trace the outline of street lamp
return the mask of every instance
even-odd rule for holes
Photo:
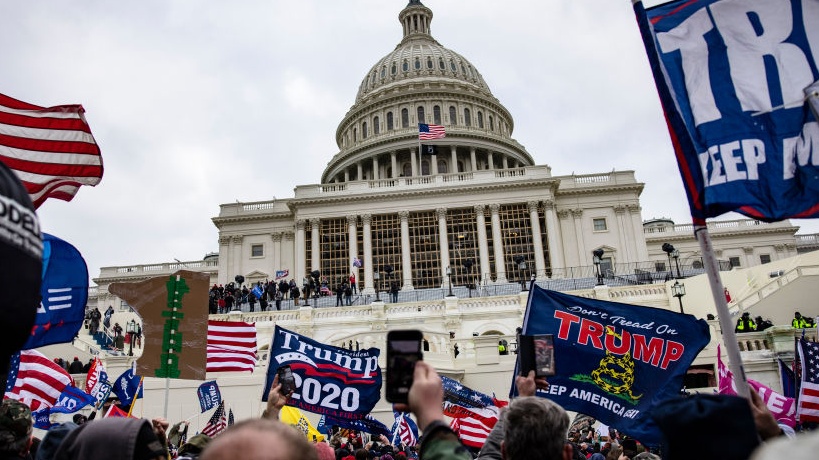
[[[674,251],[672,251],[671,255],[674,259],[677,270],[677,278],[682,278],[680,268],[679,262],[679,258],[680,254],[678,249],[674,249]]]
[[[126,325],[126,331],[129,335],[129,351],[128,356],[133,356],[133,343],[135,339],[136,329],[136,323],[134,319],[131,319]]]
[[[677,280],[675,280],[675,283],[671,286],[672,290],[673,296],[678,298],[681,313],[684,313],[682,298],[686,293],[685,286]]]
[[[376,297],[376,301],[380,302],[379,287],[380,276],[380,272],[378,268],[376,268],[376,270],[373,275]]]
[[[518,255],[513,258],[514,262],[516,263],[519,270],[520,270],[521,286],[522,292],[527,290],[524,277],[524,270],[526,270],[527,266],[525,259],[523,256]]]
[[[473,284],[471,276],[471,270],[474,263],[473,259],[467,259],[463,261],[463,265],[466,269],[467,275],[467,282],[468,294],[471,299],[471,291],[473,288]]]
[[[593,257],[593,262],[596,267],[597,283],[598,286],[604,285],[603,278],[601,271],[601,267],[600,266],[602,261],[602,257],[604,253],[604,249],[597,249],[592,251]]]
[[[668,260],[668,270],[671,274],[673,278],[674,274],[673,273],[673,268],[671,264],[672,254],[675,259],[679,258],[679,253],[674,246],[669,243],[664,243],[661,248],[667,254]],[[679,268],[678,271],[679,273]]]
[[[449,288],[449,292],[448,296],[450,297],[454,296],[452,289],[451,276],[451,267],[447,265],[445,272],[448,279]]]

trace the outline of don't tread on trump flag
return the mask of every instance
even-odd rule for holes
[[[667,399],[677,397],[683,385],[683,377],[694,359],[710,340],[709,328],[706,322],[693,316],[655,308],[582,298],[543,289],[533,284],[529,298],[522,331],[524,335],[553,334],[555,375],[548,377],[550,386],[545,390],[538,390],[536,395],[553,400],[567,410],[574,411],[593,417],[649,445],[658,445],[662,440],[662,434],[647,414],[655,404]],[[513,383],[510,395],[515,396],[516,390]]]

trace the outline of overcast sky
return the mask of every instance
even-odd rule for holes
[[[84,254],[92,277],[98,276],[100,267],[201,259],[206,253],[218,251],[217,232],[210,219],[219,214],[219,204],[292,197],[295,186],[319,183],[325,165],[339,149],[334,140],[337,125],[354,101],[359,84],[374,63],[393,49],[403,36],[397,17],[407,0],[245,0],[237,2],[178,0],[105,1],[101,0],[0,2],[0,93],[38,105],[82,104],[103,156],[105,173],[98,187],[82,187],[72,203],[49,199],[38,211],[43,231],[67,240]],[[679,223],[690,222],[687,204],[638,29],[628,0],[512,0],[423,0],[433,12],[432,34],[441,44],[466,57],[480,71],[492,91],[515,119],[513,137],[523,144],[538,164],[550,164],[554,175],[633,170],[645,187],[642,197],[643,218],[668,217]],[[805,234],[819,231],[816,221],[799,221]]]

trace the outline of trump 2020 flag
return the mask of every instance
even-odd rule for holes
[[[295,378],[296,388],[289,404],[304,410],[341,419],[360,419],[369,414],[380,398],[382,375],[378,362],[380,350],[372,348],[353,351],[321,343],[286,329],[276,326],[273,337],[267,375],[267,380],[263,394],[263,401],[267,401],[267,397],[279,366],[289,365]]]
[[[535,285],[531,289],[523,326],[523,335],[553,334],[555,375],[547,378],[551,386],[546,390],[538,390],[537,395],[554,401],[566,409],[591,416],[649,445],[660,444],[663,435],[647,414],[656,403],[678,395],[683,385],[683,378],[692,361],[710,340],[709,327],[705,321],[692,316],[654,308],[582,298],[543,289]],[[511,394],[517,393],[513,383]]]
[[[86,263],[78,250],[72,245],[61,239],[43,232],[43,262],[41,292],[41,300],[31,335],[22,349],[31,349],[53,344],[71,342],[82,326],[88,294],[88,272]]]
[[[695,224],[732,210],[765,221],[819,216],[819,126],[810,105],[818,99],[809,88],[819,80],[819,39],[816,34],[819,21],[819,2],[812,0],[775,0],[753,1],[716,0],[676,0],[645,10],[641,2],[635,2],[634,8],[666,118]]]
[[[217,383],[214,379],[214,381],[205,382],[201,384],[197,391],[197,395],[200,403],[201,411],[204,412],[216,406],[222,402],[221,394]]]
[[[66,414],[73,413],[88,405],[96,402],[95,397],[88,394],[76,387],[72,386],[66,386],[58,398],[56,403],[50,410],[51,413],[64,413]]]

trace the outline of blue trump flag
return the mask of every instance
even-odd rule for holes
[[[675,0],[646,10],[640,1],[634,4],[635,12],[665,114],[692,216],[696,224],[702,224],[706,218],[733,211],[764,221],[776,221],[788,218],[819,217],[819,124],[810,104],[819,102],[816,82],[819,78],[819,42],[816,35],[819,13],[816,1],[793,0],[759,1],[705,0]]]
[[[214,381],[205,382],[201,384],[197,391],[197,394],[202,412],[209,410],[218,405],[222,400],[220,391],[217,383],[214,379]]]
[[[121,402],[123,406],[130,406],[135,399],[143,398],[143,389],[141,383],[142,377],[136,374],[133,368],[122,373],[115,381],[112,390]]]
[[[650,409],[658,402],[678,396],[683,384],[683,378],[692,361],[711,339],[706,321],[691,316],[660,309],[582,298],[543,289],[533,284],[525,315],[523,329],[524,335],[553,334],[555,375],[547,378],[551,386],[546,390],[538,390],[537,395],[554,401],[566,409],[591,416],[649,445],[658,445],[662,439],[662,434],[649,416]],[[510,395],[515,396],[516,389],[513,383]]]
[[[487,395],[468,388],[456,380],[450,378],[445,376],[441,376],[444,393],[444,400],[467,408],[483,408],[496,405],[494,399]]]
[[[355,420],[365,418],[371,411],[380,398],[382,375],[378,362],[380,351],[376,348],[372,348],[354,351],[324,344],[283,328],[276,326],[272,341],[270,362],[268,367],[266,384],[262,397],[263,401],[267,401],[267,397],[279,365],[289,365],[295,378],[296,388],[288,404],[300,409],[341,419]]]
[[[87,266],[79,251],[72,245],[54,236],[43,233],[43,260],[41,294],[42,299],[39,306],[31,335],[22,349],[32,349],[51,344],[70,342],[82,326],[85,314],[85,307],[88,295],[88,273]]]
[[[58,398],[56,403],[50,410],[51,413],[63,413],[67,414],[75,412],[90,404],[96,403],[96,398],[84,392],[78,388],[73,386],[66,386]]]
[[[334,417],[329,415],[322,415],[320,422],[325,424],[320,428],[316,427],[317,431],[324,433],[328,433],[334,425],[343,429],[349,429],[369,433],[375,436],[383,435],[389,438],[393,435],[388,427],[370,415],[367,415],[363,418],[354,420]]]

